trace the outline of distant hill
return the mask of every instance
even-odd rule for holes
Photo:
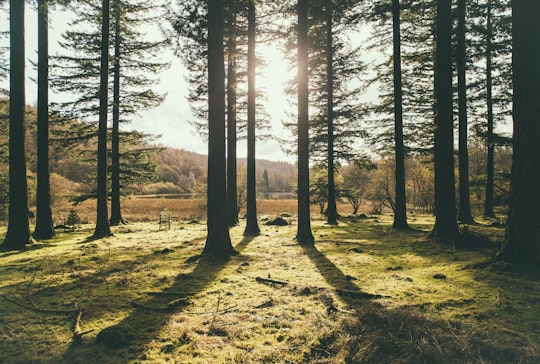
[[[166,148],[153,157],[153,161],[157,163],[159,176],[158,183],[177,186],[180,189],[169,191],[167,193],[193,193],[196,188],[197,181],[204,177],[207,171],[207,156],[182,149]],[[285,162],[277,162],[265,160],[256,160],[256,171],[257,181],[262,181],[264,171],[267,171],[269,186],[268,192],[291,192],[296,181],[296,168],[293,164]],[[238,160],[238,175],[239,183],[244,183],[246,172],[246,159],[242,158]],[[147,191],[155,193],[157,191]]]

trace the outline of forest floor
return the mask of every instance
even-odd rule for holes
[[[505,231],[486,222],[468,227],[468,236],[481,235],[494,242],[481,249],[460,250],[425,238],[433,223],[432,216],[410,216],[411,232],[392,232],[390,215],[360,219],[356,217],[341,218],[339,226],[331,226],[318,219],[311,221],[316,242],[313,247],[302,247],[295,242],[296,222],[292,217],[288,226],[267,226],[260,222],[261,235],[250,239],[242,236],[245,221],[231,229],[231,239],[239,254],[226,261],[199,257],[205,243],[206,227],[203,223],[174,222],[170,230],[159,230],[157,223],[140,222],[114,228],[114,236],[99,240],[88,240],[94,226],[84,225],[74,233],[59,232],[54,240],[33,244],[26,252],[0,252],[0,363],[302,363],[540,363],[540,274],[538,270],[516,267],[491,259]]]

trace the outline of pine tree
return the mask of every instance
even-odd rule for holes
[[[27,244],[31,244],[32,240],[29,227],[28,190],[27,183],[25,145],[26,147],[25,136],[26,131],[25,118],[25,35],[24,28],[25,6],[23,1],[15,0],[10,0],[9,4],[10,8],[10,87],[9,110],[9,211],[8,224],[6,236],[1,246],[2,250],[24,250]]]
[[[48,62],[49,55],[48,46],[48,16],[49,0],[38,0],[38,110],[37,121],[38,125],[37,148],[37,187],[36,210],[36,224],[33,237],[39,240],[45,240],[50,239],[55,236],[53,225],[51,202],[50,185],[49,160],[49,102],[48,95],[49,91]]]
[[[148,178],[146,173],[134,169],[149,167],[148,163],[133,163],[134,153],[151,153],[146,156],[141,155],[135,158],[142,160],[147,159],[152,152],[144,142],[151,137],[141,133],[130,134],[122,131],[120,125],[128,122],[140,111],[158,106],[163,100],[163,95],[155,93],[152,89],[156,75],[169,65],[159,60],[155,55],[166,45],[166,41],[149,41],[144,39],[144,27],[155,22],[161,8],[139,0],[135,1],[113,0],[111,8],[112,12],[110,39],[111,46],[109,92],[113,96],[108,101],[108,112],[112,112],[111,149],[111,164],[109,170],[111,177],[111,215],[110,224],[115,225],[124,222],[121,213],[120,199],[122,186],[129,185],[126,180],[122,180],[122,176],[146,176],[141,181],[130,180],[137,183],[144,183]],[[69,30],[63,35],[64,40],[61,44],[67,53],[53,58],[53,74],[52,83],[57,91],[75,94],[74,99],[55,106],[63,118],[69,120],[77,119],[84,121],[77,130],[68,132],[72,135],[60,135],[63,144],[71,142],[78,148],[82,140],[88,140],[90,145],[95,138],[94,117],[98,108],[98,99],[94,86],[99,78],[98,67],[100,34],[98,30],[101,8],[96,1],[78,2],[73,10],[77,15]],[[95,149],[89,147],[80,158],[95,162]],[[132,148],[134,135],[142,138],[134,144],[142,147]],[[130,149],[129,154],[121,152]],[[122,135],[129,139],[123,140]],[[149,171],[155,170],[150,166]]]
[[[298,0],[297,7],[298,22],[297,23],[297,41],[298,47],[297,51],[298,83],[298,176],[298,225],[296,239],[301,245],[310,245],[314,243],[314,238],[311,231],[310,212],[309,183],[309,100],[308,77],[308,30],[309,32],[308,20],[309,0]]]
[[[540,62],[540,39],[535,36],[540,30],[540,3],[536,1],[514,0],[512,4],[513,66],[513,111],[514,125],[511,200],[505,241],[502,252],[505,259],[512,262],[538,265],[540,261],[540,212],[538,208],[540,201],[540,192],[538,188],[540,181],[540,159],[536,158],[540,152],[540,102],[540,72],[538,71]]]
[[[99,105],[99,110],[98,133],[97,137],[98,141],[97,164],[97,198],[96,223],[93,238],[102,238],[111,235],[110,225],[108,220],[107,197],[107,128],[108,106],[108,84],[109,62],[109,37],[110,5],[109,0],[103,0],[102,5],[102,16],[100,70]]]
[[[405,180],[405,155],[403,135],[403,116],[402,103],[401,56],[400,6],[399,0],[392,0],[393,31],[393,51],[394,91],[394,133],[395,145],[394,150],[396,166],[395,169],[395,205],[393,229],[408,229],[409,227],[407,222],[406,209]]]
[[[435,55],[435,100],[436,104],[434,157],[435,175],[435,224],[430,235],[433,238],[454,243],[459,239],[459,232],[456,219],[453,135],[452,56],[452,46],[451,42],[452,26],[451,0],[439,0],[437,4],[437,11],[435,21],[436,48]]]
[[[256,40],[256,20],[255,5],[253,0],[249,0],[248,5],[248,123],[247,127],[248,137],[247,174],[247,216],[246,227],[244,231],[244,236],[254,236],[259,235],[260,231],[257,221],[256,188],[255,142],[256,106],[255,74],[256,64],[255,48]]]
[[[458,18],[457,51],[458,92],[458,101],[459,105],[458,109],[459,117],[459,198],[458,219],[463,223],[471,223],[474,221],[472,215],[470,202],[469,181],[468,133],[469,126],[468,123],[467,102],[466,59],[466,0],[458,0],[457,7]]]
[[[209,0],[207,16],[208,32],[208,139],[208,172],[207,195],[207,238],[203,253],[224,257],[237,254],[232,246],[226,219],[227,212],[226,203],[225,130],[225,82],[223,42],[224,38],[223,2],[218,0]]]

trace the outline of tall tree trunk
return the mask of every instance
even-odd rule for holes
[[[9,194],[8,225],[6,237],[2,245],[2,250],[24,250],[26,245],[32,243],[28,217],[29,211],[28,207],[25,144],[25,61],[24,14],[24,1],[18,0],[10,0],[10,97],[9,102],[10,108],[9,115],[10,119],[9,126]]]
[[[337,217],[338,217],[336,202],[335,178],[334,153],[334,114],[333,109],[334,105],[333,92],[333,31],[332,27],[333,17],[333,10],[332,1],[328,0],[326,3],[326,10],[327,14],[326,21],[326,42],[327,90],[327,129],[328,135],[327,146],[328,152],[327,156],[328,172],[328,196],[327,219],[327,223],[333,225],[338,225]]]
[[[309,177],[309,109],[308,105],[309,101],[308,76],[308,18],[309,0],[298,0],[297,10],[298,12],[298,223],[296,239],[300,244],[314,244],[314,238],[311,231],[310,216]]]
[[[256,190],[256,165],[255,144],[256,140],[255,135],[256,101],[255,78],[256,56],[255,51],[256,21],[255,6],[253,0],[248,1],[248,96],[248,110],[247,131],[248,135],[247,146],[247,218],[246,227],[244,233],[245,236],[254,236],[259,235],[260,231],[257,221]]]
[[[400,7],[399,0],[392,0],[393,28],[393,61],[394,83],[394,114],[395,120],[394,124],[395,130],[395,205],[393,229],[408,229],[406,209],[405,174],[405,156],[403,134],[402,86],[401,61],[400,18]]]
[[[100,238],[111,235],[110,227],[108,219],[107,194],[107,127],[108,105],[108,82],[109,50],[109,44],[110,4],[109,0],[102,0],[102,7],[101,52],[100,78],[99,101],[98,149],[97,164],[97,208],[96,225],[93,237]]]
[[[225,134],[225,84],[223,35],[223,2],[219,0],[208,0],[208,88],[209,95],[208,156],[207,213],[207,238],[203,254],[226,257],[237,253],[232,246],[227,224],[226,185]]]
[[[120,162],[120,137],[119,133],[120,113],[120,82],[121,34],[121,29],[120,25],[121,19],[121,12],[120,5],[118,0],[114,0],[113,5],[113,16],[115,20],[114,31],[114,48],[113,71],[113,119],[111,135],[111,211],[110,226],[116,226],[125,222],[122,217],[121,211]]]
[[[435,178],[434,182],[435,188],[435,213],[436,221],[430,236],[441,241],[457,242],[459,238],[459,232],[456,219],[454,163],[453,132],[452,57],[451,35],[452,29],[451,0],[437,0],[436,29],[435,81],[435,106],[436,110],[435,123],[435,141],[434,170]]]
[[[527,0],[514,0],[512,4],[513,34],[513,113],[514,126],[513,145],[513,159],[511,179],[510,211],[506,231],[506,237],[503,249],[503,256],[506,260],[518,263],[540,264],[540,157],[540,102],[540,38],[536,36],[540,31],[540,2]]]
[[[492,38],[493,34],[491,16],[491,0],[488,0],[487,17],[486,54],[486,69],[487,113],[487,134],[486,138],[487,146],[486,184],[484,208],[484,216],[489,217],[495,217],[493,201],[494,185],[494,135],[493,131],[494,125],[492,92]]]
[[[467,93],[466,76],[466,28],[465,24],[466,20],[466,0],[458,0],[457,8],[458,16],[457,64],[458,78],[459,130],[459,200],[458,219],[463,223],[472,223],[473,219],[471,211],[469,183],[469,166],[468,145],[467,141],[468,137]]]
[[[48,12],[49,0],[38,0],[38,97],[37,120],[37,185],[36,208],[36,224],[33,237],[39,240],[45,240],[53,238],[55,234],[54,232],[51,203],[50,184],[49,161],[49,151],[48,82]]]
[[[237,178],[237,112],[236,108],[237,98],[237,64],[236,59],[237,53],[236,30],[236,14],[231,14],[231,20],[230,29],[228,37],[227,88],[227,198],[229,226],[234,226],[238,224]]]

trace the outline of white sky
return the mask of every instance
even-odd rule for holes
[[[165,101],[157,108],[141,113],[141,117],[134,119],[131,125],[134,129],[154,134],[158,134],[162,136],[157,142],[165,146],[183,149],[207,155],[207,144],[196,134],[194,129],[188,122],[191,117],[191,111],[186,98],[187,94],[187,84],[184,77],[186,71],[180,60],[170,52],[162,57],[171,61],[171,67],[162,73],[156,90],[167,94]],[[267,90],[266,110],[271,117],[272,134],[282,137],[289,134],[283,127],[281,122],[285,116],[285,109],[288,105],[283,91],[283,85],[290,76],[285,61],[275,48],[259,46],[257,51],[268,57],[267,61],[268,65],[264,71],[264,77],[258,77],[256,83],[264,86]],[[65,31],[70,20],[70,14],[51,9],[50,14],[49,41],[49,51],[52,56],[63,51],[57,43],[61,38],[61,34]],[[27,7],[25,24],[26,30],[26,58],[35,61],[37,58],[37,14],[31,7]],[[294,158],[284,154],[277,140],[274,139],[257,143],[256,155],[258,159],[295,162]],[[35,71],[27,61],[26,75],[28,79],[26,89],[26,102],[34,106],[37,102],[37,91],[36,84],[29,78],[36,78]],[[0,15],[0,30],[9,30],[9,16]],[[238,155],[241,159],[247,155],[245,141],[240,141],[238,145]],[[49,98],[51,102],[60,100],[62,95],[54,94],[51,90]],[[2,44],[7,44],[8,39],[2,39]],[[3,84],[3,88],[8,88],[8,84]]]

